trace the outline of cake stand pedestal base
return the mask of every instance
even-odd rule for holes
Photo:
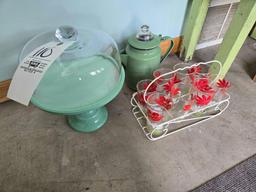
[[[97,130],[104,125],[107,120],[108,116],[108,113],[106,107],[105,108],[104,106],[99,108],[83,112],[83,113],[75,115],[68,116],[68,122],[71,127],[76,130],[82,132],[93,132]]]

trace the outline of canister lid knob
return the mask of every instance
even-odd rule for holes
[[[140,30],[138,34],[136,36],[137,39],[141,41],[149,41],[153,39],[154,37],[154,36],[149,29],[149,26],[147,25],[142,25]]]

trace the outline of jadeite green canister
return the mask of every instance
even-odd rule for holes
[[[159,68],[160,63],[167,57],[173,48],[174,44],[170,37],[167,36],[163,37],[153,34],[149,31],[149,27],[146,25],[142,25],[141,29],[137,35],[133,36],[128,39],[128,44],[125,50],[125,53],[121,55],[122,62],[126,69],[127,84],[130,89],[136,90],[136,86],[137,82],[143,79],[149,79],[153,78],[152,74],[155,69]],[[164,55],[161,58],[161,52],[160,43],[169,39],[171,40],[170,46]]]

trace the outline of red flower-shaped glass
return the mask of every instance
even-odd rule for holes
[[[200,66],[197,66],[193,67],[187,70],[187,72],[192,82],[194,82],[195,78],[195,76],[199,74],[201,70],[201,67]]]
[[[217,83],[217,87],[224,89],[228,89],[231,85],[229,81],[226,81],[224,78],[223,80],[219,79],[219,81]]]
[[[178,75],[176,74],[174,74],[173,77],[172,76],[170,80],[175,84],[182,82],[181,81],[178,77]]]
[[[141,92],[137,94],[137,99],[141,105],[145,105],[146,103],[146,102],[144,99],[144,91]],[[148,99],[149,94],[146,94],[146,101]]]
[[[173,97],[181,93],[181,90],[178,88],[177,87],[174,82],[174,78],[173,80],[169,80],[164,86],[164,91],[165,89],[166,94],[171,94],[169,95]]]
[[[163,86],[165,84],[169,81],[171,80],[172,81],[176,84],[177,83],[181,82],[181,81],[177,74],[173,73],[169,74],[167,74],[171,72],[171,69],[165,68],[160,68],[156,70],[153,73],[153,75],[155,79],[157,78],[156,82],[158,86],[157,91],[162,92],[160,91],[164,91]],[[165,75],[161,77],[158,77],[162,75]]]
[[[192,110],[192,106],[194,105],[195,100],[195,96],[192,94],[188,95],[187,95],[182,98],[183,102],[182,105],[183,103],[183,111],[186,112],[190,111]]]
[[[187,70],[188,74],[197,74],[201,72],[201,67],[199,66],[193,66],[195,67],[191,67],[191,68]]]
[[[173,75],[174,74],[166,75],[163,74],[166,74],[172,71],[170,70],[172,69],[166,68],[160,68],[158,69],[153,72],[153,76],[154,78],[158,78],[158,80],[156,80],[156,84],[157,83],[161,85],[162,83],[166,83]],[[159,78],[158,77],[162,75],[163,75],[165,76],[163,76]]]
[[[150,94],[147,100],[147,109],[153,111],[155,113],[159,114],[159,116],[163,116],[163,119],[161,119],[162,121],[167,113],[167,110],[171,109],[172,105],[172,101],[171,98],[166,95],[162,93],[156,92]],[[153,114],[148,114],[148,116],[152,115]]]
[[[209,104],[212,100],[212,96],[208,95],[204,95],[200,96],[196,96],[195,100],[196,98],[196,104],[199,106],[204,106]]]
[[[231,86],[230,82],[224,79],[222,81],[221,79],[219,80],[218,81],[216,85],[217,87],[216,99],[217,101],[221,101],[223,98],[224,97],[228,96],[227,95],[227,89]]]
[[[137,88],[137,99],[141,105],[145,105],[144,94],[146,89],[152,81],[153,80],[145,79],[147,80],[142,80],[138,82],[136,86]],[[154,82],[148,89],[146,95],[146,99],[148,98],[149,94],[156,91],[157,87],[157,86]]]
[[[148,92],[152,92],[156,91],[157,86],[154,82],[149,88],[148,86],[150,85],[150,82],[144,82],[143,85],[144,90],[146,90],[148,88]]]
[[[215,92],[213,88],[209,85],[209,81],[208,78],[201,78],[194,82],[194,85],[197,90],[205,93],[211,94]]]
[[[155,100],[157,104],[163,107],[168,110],[171,109],[172,106],[172,102],[170,98],[166,98],[166,96],[161,95]]]
[[[187,67],[191,67],[192,63],[178,63],[172,68],[177,71],[176,73],[178,76],[180,80],[180,82],[178,82],[176,88],[179,88],[180,90],[180,95],[186,95],[191,93],[192,89],[192,83],[190,75],[187,71],[191,69]],[[192,73],[192,72],[193,71],[189,72]],[[195,72],[195,69],[194,70]]]
[[[164,116],[158,112],[154,111],[150,109],[147,109],[148,118],[153,122],[160,122],[163,118]]]
[[[193,64],[191,63],[187,63],[183,62],[181,63],[176,63],[178,64],[174,65],[173,70],[177,70],[177,72],[176,72],[184,84],[189,84],[191,83],[191,79],[187,68],[185,69],[182,68],[189,67]]]

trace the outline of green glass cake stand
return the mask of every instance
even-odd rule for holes
[[[107,120],[108,114],[105,105],[115,98],[122,88],[124,82],[125,76],[124,70],[121,64],[119,52],[116,44],[112,38],[104,32],[92,30],[80,30],[76,31],[73,27],[63,26],[54,31],[40,34],[26,44],[21,54],[20,61],[25,57],[27,53],[44,43],[54,40],[61,41],[65,41],[69,40],[76,41],[73,45],[65,50],[62,54],[49,68],[40,82],[31,100],[33,104],[43,110],[54,113],[66,115],[70,126],[77,131],[86,132],[92,132],[102,127]]]

